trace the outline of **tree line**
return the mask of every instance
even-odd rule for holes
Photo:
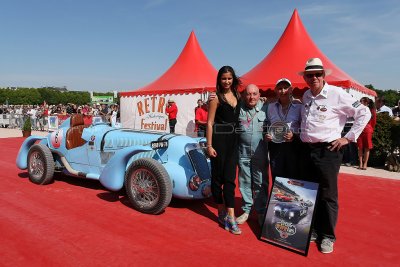
[[[398,101],[400,98],[400,91],[392,90],[382,90],[374,88],[375,87],[371,84],[367,85],[364,86],[375,91],[379,97],[383,96],[386,101],[386,106],[390,107],[394,108],[393,107],[397,106]]]
[[[0,104],[19,105],[36,105],[45,103],[52,105],[73,103],[78,105],[82,105],[87,104],[91,102],[90,93],[86,91],[62,91],[49,87],[44,88],[22,88],[12,89],[0,88]],[[112,91],[105,93],[92,93],[95,95],[113,95]]]
[[[0,88],[0,104],[18,105],[29,104],[29,105],[42,104],[44,101],[48,104],[52,105],[74,103],[78,105],[86,104],[91,102],[90,95],[88,91],[61,91],[48,86],[43,88],[22,88],[12,89]],[[370,84],[365,86],[370,89],[375,90],[378,96],[383,96],[386,100],[386,105],[390,107],[396,106],[400,96],[399,92],[395,90],[383,90],[377,89],[372,85]],[[95,92],[94,95],[112,95],[112,92],[103,93]]]

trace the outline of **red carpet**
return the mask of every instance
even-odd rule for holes
[[[255,218],[242,227],[243,235],[235,236],[218,227],[215,214],[216,210],[211,200],[203,201],[187,201],[174,199],[164,214],[156,216],[142,214],[129,207],[127,199],[122,193],[107,192],[97,181],[90,181],[58,175],[54,183],[44,186],[33,185],[27,178],[27,172],[18,170],[14,161],[23,138],[0,139],[1,152],[0,159],[1,174],[0,232],[1,236],[0,249],[0,266],[198,266],[396,266],[400,265],[399,202],[400,181],[341,174],[339,180],[340,212],[334,253],[326,255],[319,253],[315,244],[311,244],[307,258],[257,240],[259,230]],[[240,198],[238,193],[237,202],[237,213],[239,214]]]

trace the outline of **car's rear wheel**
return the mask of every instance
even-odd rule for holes
[[[49,148],[42,144],[34,144],[30,149],[28,155],[28,172],[30,181],[36,184],[40,184],[42,185],[51,183],[53,179],[54,171],[54,160],[51,152]]]
[[[151,158],[144,158],[134,161],[129,167],[125,177],[125,188],[129,199],[133,207],[139,211],[145,213],[154,214],[158,214],[164,210],[170,203],[172,196],[172,184],[169,175],[163,166],[157,161]]]

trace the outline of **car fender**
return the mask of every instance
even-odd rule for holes
[[[104,168],[101,174],[99,179],[101,184],[108,189],[113,191],[117,191],[123,188],[124,182],[125,173],[127,168],[127,164],[131,158],[133,156],[138,153],[143,152],[152,151],[151,147],[138,145],[136,146],[126,147],[126,148],[116,151],[115,155],[110,159]]]
[[[162,165],[164,166],[164,167],[167,171],[170,177],[173,186],[173,190],[172,192],[174,197],[183,198],[192,198],[189,194],[189,190],[187,186],[188,182],[186,177],[187,177],[186,171],[183,167],[178,164],[174,162],[168,162]],[[195,173],[191,173],[187,176],[191,176]]]
[[[27,169],[27,159],[30,147],[38,140],[43,140],[45,141],[45,145],[47,145],[47,140],[44,140],[48,137],[36,136],[31,136],[27,138],[26,138],[22,144],[19,150],[16,160],[16,164],[19,169],[23,170]]]

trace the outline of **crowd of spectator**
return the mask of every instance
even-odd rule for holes
[[[115,118],[117,122],[119,119],[119,108],[117,104],[107,105],[109,104],[100,103],[81,105],[70,103],[66,105],[61,104],[55,105],[49,105],[45,103],[41,105],[4,105],[0,106],[0,114],[9,116],[3,116],[3,118],[7,118],[9,121],[8,128],[17,128],[22,129],[25,120],[29,118],[31,120],[32,130],[37,130],[44,131],[48,129],[48,117],[55,115],[65,119],[73,113],[83,114],[85,122],[85,124],[91,124],[92,118],[95,116],[103,116],[106,120],[111,122],[111,117]]]

